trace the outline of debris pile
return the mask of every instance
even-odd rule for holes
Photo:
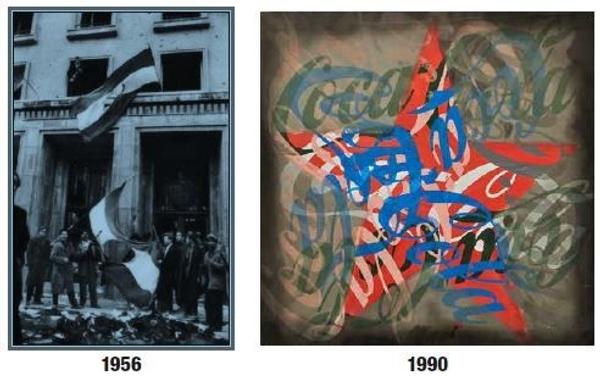
[[[31,345],[179,345],[228,345],[228,339],[205,335],[206,325],[178,318],[172,314],[165,316],[147,311],[122,311],[118,310],[104,311],[69,310],[55,311],[48,309],[26,309],[21,311],[21,315],[24,343]]]

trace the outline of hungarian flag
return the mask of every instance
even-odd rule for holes
[[[103,246],[110,241],[113,240],[129,242],[127,236],[121,232],[117,225],[118,204],[120,196],[125,186],[126,182],[125,182],[112,191],[94,206],[89,212],[90,226],[93,234],[100,245]]]
[[[127,61],[112,73],[100,87],[90,93],[80,97],[73,103],[72,110],[77,119],[77,124],[84,140],[89,141],[111,128],[122,115],[139,90],[148,86],[160,86],[159,79],[157,74],[151,49],[148,47]],[[107,100],[114,97],[113,101],[106,107]]]
[[[134,255],[130,261],[122,263],[106,263],[102,268],[105,277],[114,285],[115,285],[126,300],[141,308],[149,306],[158,282],[159,272],[148,252],[139,250],[133,249]]]
[[[106,278],[117,287],[126,300],[140,307],[146,307],[151,301],[158,282],[159,270],[154,262],[152,253],[157,250],[156,242],[137,242],[129,240],[119,229],[116,222],[119,198],[126,183],[123,184],[111,192],[92,208],[89,214],[90,226],[93,233],[104,252],[105,246],[113,240],[126,246],[129,250],[129,260],[125,262],[104,264],[102,270]]]

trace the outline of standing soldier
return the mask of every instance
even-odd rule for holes
[[[97,278],[98,276],[97,265],[102,259],[98,245],[90,239],[87,231],[83,231],[79,244],[76,251],[76,259],[78,263],[78,267],[80,279],[80,300],[79,302],[81,306],[85,305],[87,298],[87,291],[89,291],[91,307],[95,308],[99,308],[97,300]]]
[[[41,298],[43,293],[43,287],[50,259],[49,260],[51,248],[47,233],[47,229],[43,226],[39,231],[37,236],[30,240],[26,254],[27,259],[28,273],[26,281],[27,292],[26,299],[26,304],[30,304],[33,297],[33,304],[42,304]]]
[[[72,308],[79,308],[75,297],[73,281],[73,268],[71,260],[72,254],[71,250],[67,243],[68,237],[68,233],[66,229],[62,229],[57,239],[52,244],[52,250],[50,255],[50,259],[53,264],[52,281],[52,289],[53,307],[56,311],[58,308],[58,302],[59,294],[66,290]]]

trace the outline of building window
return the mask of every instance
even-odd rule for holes
[[[112,12],[82,12],[79,24],[80,28],[85,28],[96,27],[107,26],[111,25],[112,21]]]
[[[163,13],[162,14],[162,20],[174,20],[191,19],[198,18],[202,17],[200,12],[165,12]]]
[[[19,12],[13,14],[13,22],[14,22],[13,26],[14,34],[17,35],[23,35],[32,34],[33,16],[33,12]]]
[[[111,38],[117,36],[117,30],[114,13],[108,12],[83,12],[75,14],[74,28],[67,30],[66,39],[73,41],[91,39]]]
[[[163,12],[160,19],[154,22],[153,29],[155,33],[161,33],[185,31],[196,30],[203,30],[210,27],[210,21],[207,13],[199,12]]]
[[[67,74],[67,96],[77,96],[86,94],[94,90],[102,85],[106,81],[108,68],[108,58],[88,59],[84,59],[76,58],[71,60]]]
[[[25,82],[25,73],[26,65],[24,64],[13,65],[13,100],[20,100],[24,96],[23,94]]]
[[[161,55],[162,75],[162,85],[163,91],[176,91],[201,90],[201,76],[202,52],[186,52],[184,53],[171,53]]]

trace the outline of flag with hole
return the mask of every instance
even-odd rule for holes
[[[89,141],[110,129],[124,113],[127,107],[141,89],[152,87],[155,88],[160,86],[151,49],[148,47],[131,58],[115,70],[102,85],[90,93],[77,98],[72,106],[72,112],[76,116],[78,128],[84,140]]]

